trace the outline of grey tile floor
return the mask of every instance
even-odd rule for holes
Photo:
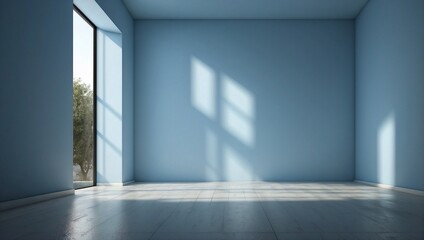
[[[75,191],[77,195],[57,199],[11,210],[0,212],[0,239],[167,239],[238,239],[243,240],[260,239],[391,239],[424,240],[424,197],[353,183],[286,183],[264,182],[233,182],[231,183],[180,183],[134,184],[123,187],[95,187]]]

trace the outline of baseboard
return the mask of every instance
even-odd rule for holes
[[[0,211],[2,211],[27,205],[49,200],[66,196],[72,195],[76,194],[74,189],[69,189],[71,190],[68,190],[56,192],[29,197],[20,199],[2,202],[0,202]]]
[[[134,183],[134,181],[126,181],[128,182],[118,183],[98,183],[95,185],[100,186],[124,186]]]
[[[135,183],[135,181],[134,180],[125,182],[124,183],[123,185],[126,186],[124,185],[129,185],[133,183]]]
[[[424,191],[412,189],[399,187],[394,186],[385,184],[376,183],[364,181],[359,180],[355,180],[355,182],[360,183],[367,185],[378,187],[382,188],[387,189],[398,191],[412,194],[422,196],[424,196]]]

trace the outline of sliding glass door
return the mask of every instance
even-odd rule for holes
[[[80,188],[96,185],[96,129],[96,87],[96,26],[78,9],[74,7],[73,18],[73,166],[74,188]]]

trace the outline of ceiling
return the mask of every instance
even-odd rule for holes
[[[351,19],[355,18],[366,4],[369,0],[123,0],[132,15],[136,19]]]

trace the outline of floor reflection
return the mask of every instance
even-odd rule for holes
[[[94,187],[76,191],[76,195],[53,200],[0,213],[0,239],[306,239],[423,239],[424,225],[424,197],[352,183],[285,183],[263,182],[230,182],[226,183],[210,182],[208,183],[157,183],[135,184],[123,187]]]

